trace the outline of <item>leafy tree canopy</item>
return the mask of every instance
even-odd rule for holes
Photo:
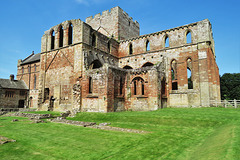
[[[240,100],[240,73],[227,73],[223,74],[220,78],[221,94],[221,98],[224,99],[231,100],[235,99]]]

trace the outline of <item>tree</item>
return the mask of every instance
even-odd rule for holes
[[[240,99],[240,73],[226,73],[221,76],[223,77],[220,77],[221,96],[221,99],[227,99],[231,100],[236,99]]]

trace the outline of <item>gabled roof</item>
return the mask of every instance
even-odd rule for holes
[[[0,88],[7,89],[19,89],[28,90],[28,88],[24,81],[20,80],[14,80],[4,79],[0,79]]]
[[[22,61],[21,65],[26,64],[32,63],[35,62],[40,61],[40,59],[41,53],[35,54],[34,53],[32,54],[26,58]]]

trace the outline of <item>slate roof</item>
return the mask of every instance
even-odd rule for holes
[[[28,88],[24,81],[20,80],[15,80],[11,81],[10,79],[0,79],[0,88],[7,89],[19,89],[28,90]]]
[[[32,54],[26,58],[22,61],[21,65],[26,64],[32,63],[35,62],[40,61],[41,53],[35,54],[34,53]]]

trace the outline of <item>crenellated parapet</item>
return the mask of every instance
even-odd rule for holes
[[[119,7],[118,6],[113,8],[110,11],[108,10],[102,12],[102,14],[99,13],[94,16],[95,17],[91,16],[87,18],[86,19],[86,23],[87,23],[94,29],[106,35],[106,36],[113,37],[118,40],[123,40],[138,36],[139,34],[139,24],[137,21],[133,21],[132,17],[131,17]]]

